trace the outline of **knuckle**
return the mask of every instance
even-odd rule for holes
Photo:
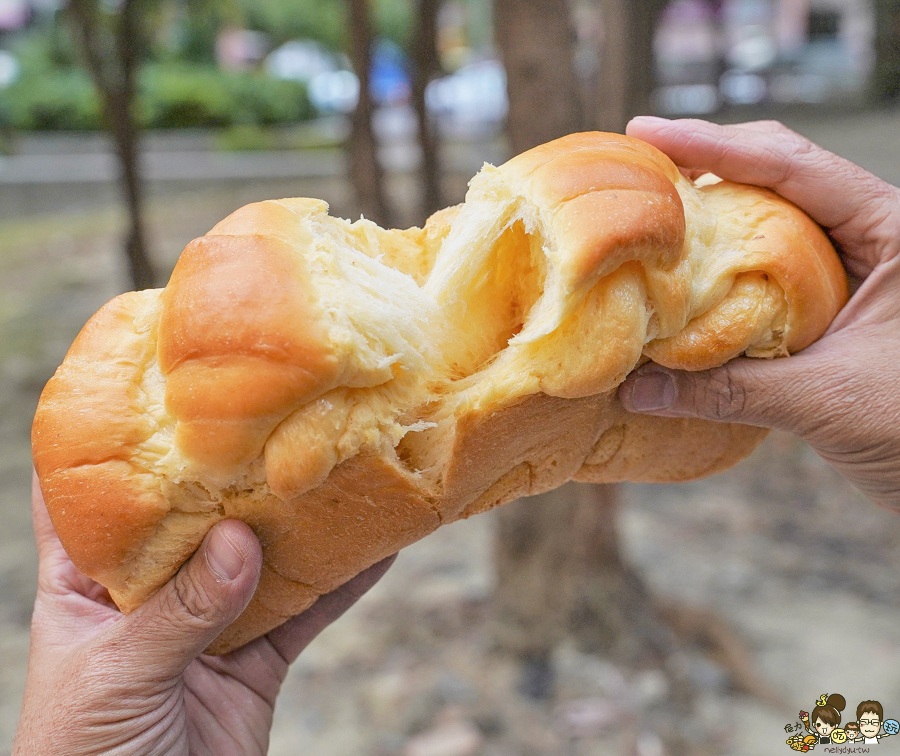
[[[900,190],[874,177],[869,177],[868,186],[869,200],[867,204],[870,212],[865,236],[871,237],[873,241],[885,241],[891,246],[896,246],[900,224]]]
[[[176,624],[185,625],[197,628],[207,628],[215,624],[220,614],[212,597],[199,581],[193,578],[185,570],[178,574],[173,582],[173,590],[166,593],[166,599],[162,605],[162,610],[165,615]]]
[[[809,140],[791,131],[787,131],[782,137],[778,147],[773,150],[775,158],[780,165],[781,176],[775,181],[776,185],[783,185],[791,181],[799,171],[806,167],[812,154],[823,151]]]
[[[700,389],[695,398],[697,409],[702,416],[718,420],[730,420],[742,416],[746,408],[748,397],[746,389],[735,381],[729,370],[723,367],[710,370],[707,379],[700,384]]]

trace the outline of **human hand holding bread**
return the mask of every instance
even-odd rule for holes
[[[896,389],[900,352],[900,190],[777,123],[763,122],[724,127],[694,120],[674,121],[639,117],[630,124],[628,133],[654,144],[685,169],[713,172],[727,179],[769,187],[801,207],[828,232],[840,252],[855,293],[820,340],[791,359],[767,361],[738,359],[708,371],[693,373],[671,371],[657,365],[644,366],[628,378],[619,393],[628,410],[664,417],[700,418],[782,429],[803,438],[828,462],[873,500],[895,510],[900,508],[900,402]]]
[[[679,477],[684,478],[699,475],[731,464],[752,449],[761,437],[759,432],[749,427],[745,433],[741,431],[740,426],[717,424],[722,417],[709,417],[714,423],[701,423],[695,426],[692,421],[673,421],[665,421],[667,425],[657,425],[651,424],[642,426],[639,421],[634,421],[635,415],[626,415],[621,408],[616,408],[614,400],[616,387],[633,364],[623,371],[619,368],[620,376],[615,370],[609,371],[609,363],[601,366],[607,368],[606,374],[600,369],[594,371],[588,370],[579,373],[580,389],[571,391],[575,396],[557,396],[543,392],[537,392],[553,399],[547,408],[540,408],[541,412],[533,413],[525,412],[520,415],[507,415],[511,420],[495,429],[493,433],[486,436],[487,442],[481,448],[481,454],[500,456],[507,463],[512,463],[508,470],[524,469],[528,474],[525,478],[529,485],[534,481],[536,467],[540,473],[542,471],[533,463],[541,460],[537,459],[528,460],[527,456],[520,462],[516,461],[521,455],[503,458],[504,447],[515,446],[515,439],[517,423],[526,425],[537,420],[539,425],[547,425],[549,419],[562,417],[562,427],[572,429],[568,435],[573,436],[577,439],[590,439],[595,433],[593,446],[582,440],[578,442],[586,446],[585,456],[578,460],[576,456],[560,454],[556,460],[558,467],[561,459],[567,466],[569,471],[574,467],[576,473],[591,473],[585,476],[591,479],[603,479],[596,469],[591,471],[585,462],[591,454],[595,455],[594,460],[601,460],[603,464],[600,469],[610,473],[610,461],[614,461],[613,472],[619,476],[629,468],[637,471],[638,476],[651,477],[653,473],[653,464],[648,464],[646,452],[642,457],[639,443],[631,447],[630,453],[617,460],[616,452],[624,447],[628,448],[625,439],[630,432],[637,431],[632,434],[635,441],[644,441],[650,448],[650,456],[662,457],[663,464],[668,466],[663,471],[662,476],[666,476],[670,479]],[[757,131],[746,137],[744,141],[732,144],[731,149],[723,149],[713,137],[710,141],[709,146],[705,148],[703,142],[696,142],[693,146],[699,145],[698,149],[690,155],[691,160],[685,161],[688,167],[707,168],[729,177],[738,178],[740,174],[749,177],[750,171],[758,167],[759,155],[747,152],[743,147],[748,143],[774,155],[772,169],[778,175],[790,176],[791,180],[788,186],[789,191],[796,185],[802,188],[788,196],[801,207],[811,213],[821,223],[827,222],[822,218],[829,218],[826,212],[839,213],[838,205],[852,204],[849,198],[854,191],[860,193],[855,205],[857,214],[878,186],[888,187],[885,185],[879,185],[874,177],[870,177],[857,169],[850,172],[857,179],[848,184],[849,190],[844,187],[841,180],[833,174],[829,180],[829,175],[821,176],[818,172],[818,165],[823,161],[834,161],[838,159],[823,151],[813,155],[814,159],[805,159],[802,154],[793,156],[789,150],[778,151],[777,146],[787,138],[784,134],[764,131]],[[166,641],[156,642],[155,648],[149,642],[146,650],[148,657],[154,654],[163,657],[173,654],[173,648],[178,646],[175,636],[182,632],[187,640],[178,662],[172,665],[170,680],[174,680],[176,685],[180,685],[184,678],[177,672],[181,666],[189,663],[190,659],[198,654],[206,641],[215,635],[212,624],[219,628],[225,625],[246,598],[252,589],[253,579],[246,580],[246,585],[242,582],[244,571],[251,570],[248,563],[252,566],[258,558],[258,552],[255,552],[252,545],[253,539],[243,526],[227,522],[213,526],[215,529],[224,528],[239,528],[229,532],[231,537],[237,538],[247,556],[241,576],[235,580],[244,587],[224,589],[221,593],[212,592],[203,594],[203,604],[210,615],[217,618],[216,623],[207,625],[202,633],[197,631],[195,620],[188,614],[182,613],[182,620],[173,624],[172,643]],[[85,581],[83,577],[78,577],[87,588],[83,591],[85,601],[95,603],[103,607],[99,612],[106,613],[103,628],[112,626],[114,616],[118,618],[117,624],[125,628],[132,628],[132,632],[137,632],[138,624],[123,625],[142,612],[149,618],[157,617],[164,612],[163,605],[156,597],[167,596],[178,595],[178,590],[174,588],[182,580],[182,586],[187,578],[182,577],[186,573],[190,576],[193,569],[196,573],[198,563],[202,565],[202,556],[209,547],[210,536],[201,536],[199,540],[202,545],[201,549],[179,573],[175,579],[169,582],[144,604],[129,615],[123,617],[108,605],[97,601],[97,597],[102,595],[102,589],[89,581]],[[749,328],[738,329],[744,339],[758,340],[755,347],[764,352],[768,349],[769,355],[784,354],[784,343],[777,343],[773,340],[774,334],[780,328],[771,328],[771,324],[784,325],[784,311],[779,306],[778,297],[766,296],[759,297],[758,294],[772,291],[767,281],[758,278],[749,281],[745,279],[743,283],[756,289],[756,293],[744,299],[756,304],[763,303],[762,319],[766,325],[760,329],[758,322],[751,322]],[[872,254],[873,245],[878,246],[875,240],[884,237],[883,231],[872,233],[881,227],[876,224],[859,224],[855,227],[852,222],[831,224],[835,230],[833,238],[840,244],[845,253],[849,252],[851,265],[856,261],[860,264],[856,267],[851,267],[852,272],[863,279],[872,269],[878,268],[877,258]],[[513,473],[490,493],[493,484],[489,483],[480,492],[469,490],[457,495],[453,505],[457,509],[456,516],[484,508],[507,498],[519,492],[531,492],[527,485],[523,485],[520,473]],[[98,640],[86,639],[89,647],[92,643],[94,651],[103,651],[101,657],[104,669],[108,669],[111,674],[133,674],[140,669],[145,660],[138,660],[127,654],[121,654],[123,647],[121,642],[110,641],[106,635],[101,633],[95,636]],[[28,715],[28,711],[34,714],[40,707],[38,691],[42,688],[57,685],[56,696],[65,696],[65,689],[58,686],[62,684],[48,672],[49,666],[38,663],[33,656],[30,674],[36,684],[29,683],[29,691],[26,696],[23,718],[23,727],[27,728],[29,722],[36,722],[40,719]],[[695,443],[680,458],[678,453],[666,455],[666,443],[672,447],[671,436],[668,440],[657,432],[655,438],[658,443],[654,448],[654,433],[646,431],[650,429],[669,428],[700,428],[699,432],[695,433],[694,439],[700,439],[700,443]],[[664,344],[657,344],[660,361],[669,363],[671,367],[681,367],[696,369],[705,366],[695,361],[689,364],[677,360],[691,358],[696,359],[697,353],[691,354],[690,349],[682,351],[679,358],[677,348],[679,344],[677,339]],[[74,637],[62,643],[52,651],[46,649],[43,644],[37,643],[33,646],[33,654],[37,656],[54,653],[72,653],[76,666],[85,664],[83,659],[79,660],[78,646],[86,641],[84,637]],[[721,362],[744,351],[749,347],[754,348],[753,344],[746,341],[741,349],[741,343],[736,343],[736,338],[727,338],[727,332],[724,338],[713,339],[712,343],[720,349]],[[36,611],[36,624],[41,618],[40,611],[44,611],[46,616],[52,617],[57,627],[62,627],[75,620],[59,605],[51,602],[46,604],[48,608],[40,610],[42,599],[39,594],[38,603],[39,611]],[[254,653],[251,649],[259,649],[260,644],[268,642],[264,639],[255,641],[234,653],[216,660],[205,656],[198,657],[203,666],[213,665],[233,659],[243,659],[245,654],[250,656]],[[842,328],[858,327],[865,330],[868,322],[865,318],[858,324],[855,315],[858,309],[855,305],[859,292],[835,323],[846,321]],[[542,389],[550,389],[560,395],[566,393],[566,388],[553,383],[558,374],[544,365],[542,374],[537,377]],[[506,312],[501,319],[500,327],[495,330],[495,343],[498,332],[500,337],[508,337],[511,322],[514,330],[523,324],[515,322],[520,318],[512,307],[513,312]],[[268,732],[267,717],[263,716],[252,721],[242,722],[240,726],[256,732],[255,737],[265,739],[264,733]],[[634,400],[634,392],[635,383],[633,378],[627,381],[621,392],[626,407],[633,410],[639,410]],[[843,374],[851,383],[863,368],[858,364],[844,364],[839,355],[835,355],[833,361],[842,366]],[[316,473],[321,476],[322,458],[310,458],[307,454],[308,450],[300,449],[306,456],[304,460],[306,475]],[[793,357],[787,360],[741,360],[730,364],[741,364],[745,362],[764,365],[766,369],[777,369],[781,363],[792,363],[801,357]],[[42,591],[53,593],[60,593],[60,577],[48,571],[49,580],[42,579]],[[883,273],[873,281],[862,288],[861,293],[872,291],[874,295],[880,292],[883,297],[885,293],[883,287],[887,275]],[[822,413],[822,402],[803,405],[809,408],[804,421],[810,426],[814,426],[816,422],[815,413]],[[696,343],[698,339],[702,341],[703,334],[710,331],[710,321],[715,328],[715,317],[700,324],[708,327],[698,329],[688,335],[687,341]],[[620,436],[617,440],[618,446],[613,445],[613,454],[601,444],[599,451],[597,442],[612,429],[613,437]],[[888,224],[892,213],[894,228],[899,221],[900,214],[894,205],[885,202],[885,208],[889,211],[884,214],[884,224]],[[662,139],[659,134],[667,128],[676,128],[677,126],[645,128],[646,137],[652,141]],[[467,471],[474,477],[485,474],[477,467],[464,468],[456,473],[459,480],[465,481]],[[269,673],[264,665],[247,668],[248,678],[256,676],[266,677]],[[433,244],[435,239],[440,240],[447,229],[441,230],[440,222],[437,229],[431,228],[431,240],[425,239],[424,245]],[[407,435],[414,435],[418,438],[432,429],[427,421],[420,426],[411,431],[407,431]],[[878,483],[880,472],[874,469],[868,479],[857,478],[857,482],[865,488],[871,480]],[[376,358],[368,364],[371,371],[387,368],[393,373],[396,369],[391,364],[381,365]],[[571,408],[571,402],[582,402],[588,407],[586,411],[566,411],[567,407]],[[578,343],[578,345],[591,344],[590,338],[596,336],[597,331],[588,328],[586,332],[587,339]],[[544,312],[544,324],[551,321],[554,315],[560,315],[559,309]],[[643,340],[648,335],[644,333],[641,337],[637,355],[633,358],[636,363],[641,361],[640,351],[644,348]],[[519,351],[520,355],[529,356],[528,344],[533,342],[522,340],[522,347]],[[632,191],[633,187],[620,187],[613,190],[612,194],[623,193],[628,196],[627,192]],[[539,486],[554,483],[553,474],[537,482]],[[696,450],[700,457],[707,453],[707,457],[697,464],[690,453]],[[541,437],[538,442],[544,452],[549,445],[547,437]],[[321,598],[313,607],[315,613],[329,600]],[[49,523],[42,524],[39,516],[38,521],[38,532],[48,528],[53,531]],[[677,404],[678,410],[667,410],[688,414],[689,410],[682,404]],[[627,306],[636,304],[626,296],[618,300]],[[718,128],[695,123],[693,128],[699,130]],[[719,165],[712,163],[713,158],[720,160],[730,156],[730,161]],[[299,476],[294,469],[293,478],[286,476],[296,487]],[[61,563],[68,560],[57,550],[55,559]],[[320,483],[319,487],[326,485],[333,474],[326,469],[325,484]],[[561,452],[571,451],[571,446],[562,445],[556,449]],[[883,373],[879,376],[886,382],[892,377],[892,373]],[[676,149],[671,153],[677,162],[683,162]],[[711,454],[707,449],[718,446],[719,456]],[[520,298],[527,286],[520,286],[515,296]],[[660,236],[652,243],[657,246],[666,244]],[[489,343],[480,347],[489,351],[497,346]],[[507,359],[513,361],[515,367],[528,363],[517,362],[515,356]],[[789,346],[786,351],[793,351],[807,344]],[[886,187],[881,193],[886,197],[894,190]],[[466,314],[464,310],[455,314],[455,318],[465,318]],[[303,621],[304,617],[309,616],[309,612],[296,620],[292,620],[290,624]],[[347,451],[338,448],[334,451],[338,457]],[[820,317],[821,330],[825,329],[830,316],[823,323]],[[591,390],[599,389],[601,400],[597,399],[598,394],[591,394]],[[279,457],[281,462],[290,461],[289,455]],[[822,299],[827,300],[828,296],[820,296],[820,301],[813,303],[822,306]],[[411,455],[417,453],[415,449],[411,451],[404,449],[404,454]],[[180,513],[186,515],[186,519],[190,520],[191,511],[185,511]],[[577,284],[579,280],[577,274],[569,280]],[[642,307],[646,307],[646,298],[638,300]],[[737,412],[732,419],[743,420],[742,416]],[[684,443],[677,442],[673,445],[683,447],[678,451],[683,452]],[[527,394],[524,401],[519,402],[529,408]],[[736,307],[740,308],[740,292],[738,292]],[[728,308],[723,313],[726,317],[719,322],[727,322]],[[672,174],[670,181],[679,182],[679,178]],[[650,317],[649,312],[644,322],[644,327],[648,324]],[[495,358],[488,367],[502,361]],[[232,443],[229,448],[233,451],[239,446]],[[797,418],[803,413],[802,409],[794,413]],[[74,568],[69,564],[66,568],[75,574]],[[704,445],[704,434],[713,434],[706,437],[706,452]],[[829,340],[836,327],[832,327],[828,337]],[[885,405],[881,412],[889,411],[889,406]],[[410,418],[401,418],[401,422],[409,422]],[[36,625],[35,633],[39,635],[39,624]],[[408,497],[408,491],[401,491],[404,497]],[[307,639],[312,635],[307,632],[303,637]],[[839,396],[830,403],[840,402]],[[338,467],[347,460],[337,461]],[[868,268],[864,267],[867,260],[871,263]],[[814,339],[819,334],[815,333],[808,340]],[[809,193],[808,202],[803,192]],[[678,376],[677,381],[688,380]],[[598,426],[597,417],[603,420]],[[556,354],[566,355],[566,350]],[[707,311],[716,310],[713,305]],[[781,328],[782,336],[787,329]],[[679,389],[686,384],[678,383]],[[836,309],[833,298],[831,306]],[[534,376],[530,375],[528,380],[534,380]],[[652,223],[649,235],[653,234]],[[707,373],[696,373],[696,375],[707,375]],[[883,390],[877,397],[885,395]],[[775,401],[773,397],[769,396],[769,401]],[[321,553],[317,553],[315,557],[322,557]],[[626,267],[625,274],[629,273],[626,265],[621,267]],[[733,299],[729,306],[735,306]],[[812,350],[806,350],[802,357]],[[276,630],[269,637],[280,632]],[[829,201],[833,201],[833,206],[829,206]],[[452,269],[448,278],[452,279]],[[482,275],[490,271],[482,270]],[[576,328],[575,339],[579,335]],[[491,439],[496,439],[492,447]],[[128,501],[123,501],[123,505],[128,505]],[[677,395],[683,399],[683,393]],[[424,453],[428,453],[426,444]],[[257,524],[251,521],[251,527]],[[292,599],[288,596],[288,605]],[[379,231],[372,231],[376,236]],[[314,622],[316,629],[320,626]],[[515,283],[513,290],[519,285]],[[301,644],[296,645],[298,651]],[[273,687],[277,692],[277,684]],[[188,718],[192,716],[188,710]],[[849,171],[845,166],[842,170]],[[840,299],[839,293],[835,299]],[[588,320],[587,325],[593,325]],[[480,485],[485,485],[482,479]],[[239,667],[244,665],[239,661]],[[311,419],[315,423],[315,416]],[[799,139],[797,136],[790,139]],[[476,427],[479,423],[473,422]],[[366,580],[361,577],[357,580]],[[869,250],[868,255],[864,250]],[[532,351],[531,356],[536,356]],[[473,355],[469,355],[470,361]],[[253,518],[247,518],[249,522]],[[782,318],[781,322],[776,320]],[[620,349],[616,352],[624,351]],[[571,472],[567,472],[568,477]],[[464,500],[460,505],[460,500]],[[815,181],[810,180],[814,177]]]

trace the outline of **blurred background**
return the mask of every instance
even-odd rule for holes
[[[896,184],[900,177],[900,0],[144,0],[0,0],[0,518],[0,755],[10,752],[24,681],[36,565],[29,514],[30,422],[41,389],[87,318],[108,299],[127,289],[163,285],[183,245],[246,202],[284,196],[324,197],[337,215],[405,227],[464,197],[467,182],[478,168],[568,132],[586,129],[621,131],[631,115],[699,116],[723,123],[773,117]],[[271,754],[410,756],[765,754],[788,750],[786,728],[824,692],[882,701],[887,717],[900,715],[900,518],[867,502],[797,440],[775,433],[752,457],[728,473],[686,485],[569,486],[445,528],[407,550],[377,588],[309,648],[292,670],[276,712]]]

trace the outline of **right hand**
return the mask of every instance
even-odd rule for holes
[[[629,411],[667,417],[692,417],[781,429],[803,438],[829,463],[875,501],[900,512],[900,190],[775,122],[760,122],[724,127],[701,121],[638,118],[630,122],[627,133],[655,145],[681,167],[694,173],[710,171],[724,179],[771,188],[803,209],[826,230],[839,251],[855,292],[821,340],[789,359],[764,360],[740,358],[716,369],[694,373],[670,370],[650,362],[632,374],[620,388],[620,398]]]

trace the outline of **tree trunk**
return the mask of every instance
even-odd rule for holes
[[[571,484],[554,491],[515,502],[498,509],[494,548],[497,583],[493,598],[495,637],[499,650],[520,659],[522,693],[535,698],[549,698],[553,691],[552,650],[565,638],[573,639],[583,650],[599,654],[629,669],[662,669],[671,687],[663,712],[652,726],[664,740],[667,753],[700,752],[696,743],[688,745],[679,722],[691,714],[695,699],[694,684],[670,661],[683,642],[699,639],[721,660],[739,687],[771,701],[773,697],[763,681],[746,672],[751,655],[735,632],[713,614],[674,603],[659,607],[636,572],[622,558],[616,526],[618,515],[618,487]],[[559,0],[496,0],[496,33],[507,73],[510,104],[508,129],[514,153],[558,137],[578,127],[578,89],[572,65],[573,40],[566,3]],[[652,33],[664,0],[603,0],[605,45],[601,59],[602,98],[598,115],[607,130],[622,131],[630,117],[648,110],[653,87]]]
[[[348,0],[348,17],[351,61],[359,80],[359,100],[352,116],[351,133],[349,148],[350,176],[360,210],[365,217],[384,227],[390,226],[390,213],[385,195],[383,173],[378,158],[377,140],[374,133],[372,120],[374,107],[371,95],[370,75],[373,40],[373,30],[367,0]]]
[[[156,278],[146,251],[143,214],[143,186],[141,180],[139,142],[137,126],[131,114],[131,96],[120,98],[112,98],[106,109],[110,121],[120,168],[120,183],[128,213],[129,223],[124,246],[131,279],[135,290],[153,288],[156,284]]]
[[[139,128],[135,114],[137,73],[143,41],[141,22],[141,3],[137,0],[124,0],[114,18],[112,32],[106,30],[98,3],[94,0],[70,0],[69,15],[75,37],[100,99],[104,119],[112,137],[119,166],[119,181],[129,218],[124,245],[124,249],[132,284],[137,290],[155,287],[155,275],[147,253],[143,217],[143,196],[140,165]]]
[[[422,220],[424,220],[443,207],[441,192],[441,174],[438,149],[439,147],[436,126],[429,117],[426,100],[426,88],[433,78],[441,72],[437,44],[437,23],[441,0],[419,0],[415,38],[413,44],[412,56],[414,65],[413,80],[413,100],[418,122],[419,143],[422,155],[421,177],[423,192]]]
[[[873,99],[879,103],[888,103],[900,99],[900,0],[875,0],[875,18],[875,60],[871,80],[871,90]]]
[[[636,572],[623,561],[616,527],[618,516],[618,486],[570,484],[574,489],[571,495],[572,523],[571,532],[578,536],[570,541],[572,571],[569,611],[567,618],[569,631],[582,648],[634,666],[659,665],[671,649],[671,634],[659,624],[650,594]]]
[[[600,95],[599,100],[598,128],[603,131],[623,133],[628,122],[634,115],[649,114],[655,81],[653,43],[656,21],[667,3],[663,0],[601,0],[603,30],[603,43],[600,57],[599,78]]]
[[[495,28],[497,40],[507,75],[509,104],[507,128],[513,153],[517,154],[530,148],[578,130],[581,121],[578,87],[573,67],[575,37],[571,22],[567,0],[495,0]]]
[[[611,524],[615,516],[614,488],[574,485],[507,505],[499,510],[495,552],[497,583],[494,599],[497,643],[502,650],[518,657],[522,663],[522,689],[535,699],[549,696],[552,690],[550,658],[553,647],[571,632],[572,619],[585,614],[596,603],[580,595],[589,584],[593,593],[615,594],[626,581]],[[566,0],[497,0],[495,6],[497,39],[507,73],[509,101],[508,132],[514,154],[577,130],[581,120],[578,85],[573,66],[574,36]],[[585,510],[595,508],[609,525],[608,532],[583,527]],[[615,620],[599,624],[619,626]],[[604,563],[609,569],[593,569]]]

